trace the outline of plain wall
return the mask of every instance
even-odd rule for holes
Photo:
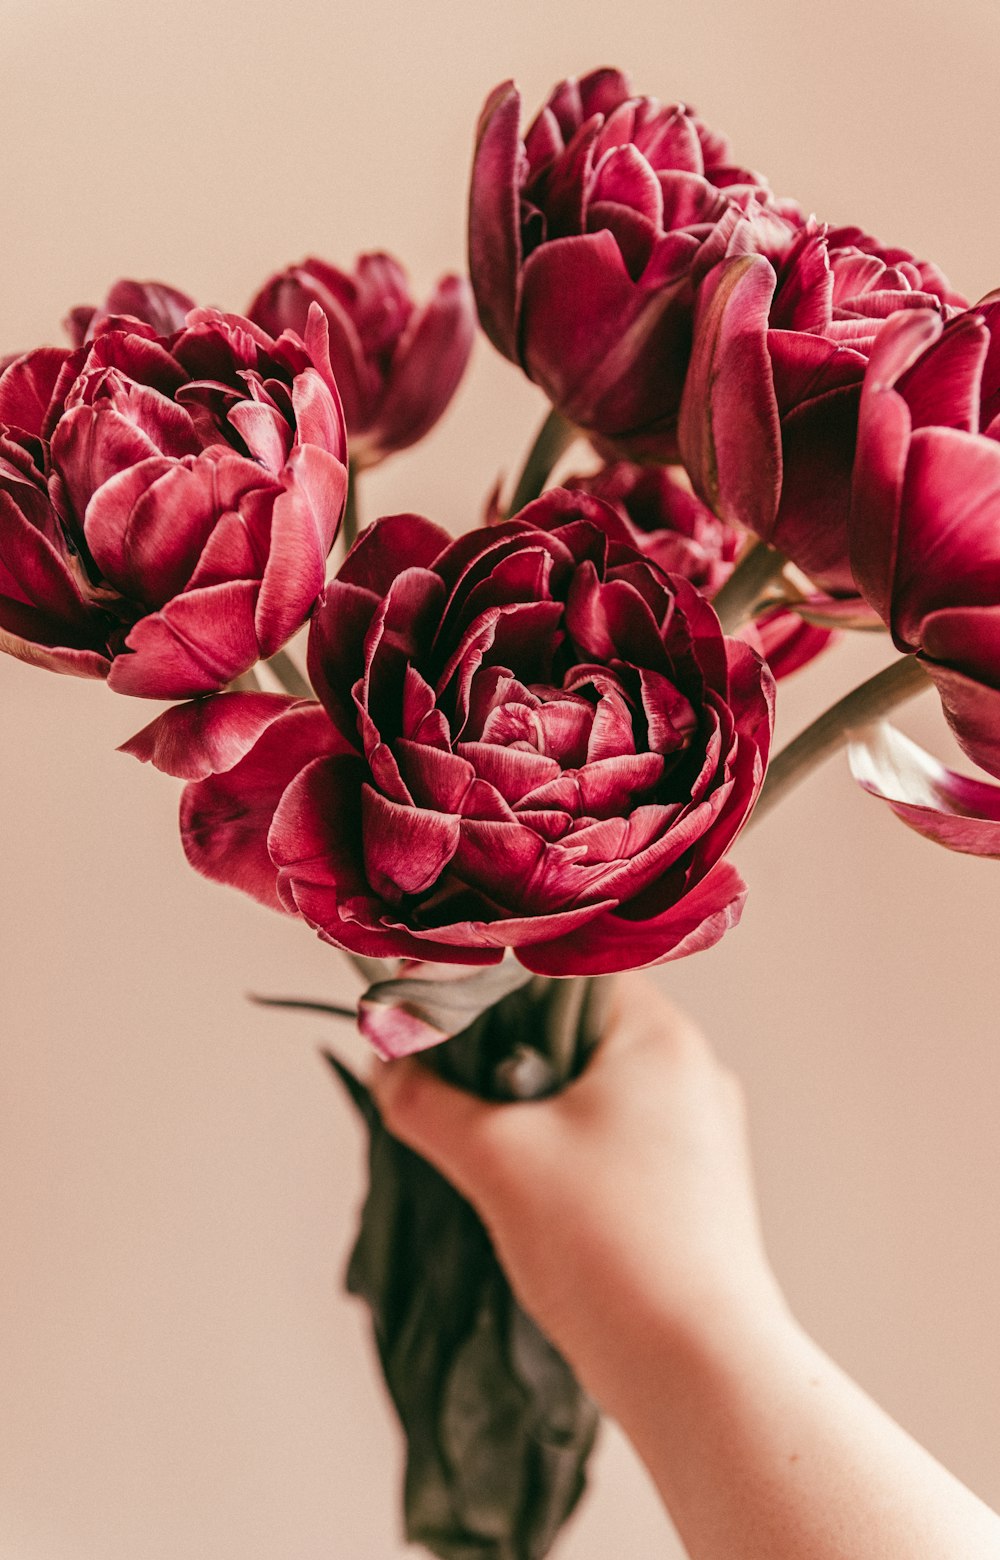
[[[372,1360],[365,1317],[338,1289],[364,1178],[360,1128],[316,1055],[332,1038],[358,1060],[360,1043],[317,1020],[251,1008],[247,990],[345,1000],[357,989],[338,956],[298,926],[197,878],[183,862],[175,824],[176,784],[114,752],[154,711],[143,704],[3,659],[0,760],[0,1558],[7,1560],[382,1560],[405,1553],[398,1539],[399,1439]],[[269,270],[314,251],[344,264],[361,248],[390,247],[422,286],[463,260],[464,201],[474,119],[492,85],[516,74],[532,109],[556,78],[610,62],[629,68],[641,90],[694,102],[777,187],[833,221],[854,221],[938,261],[973,298],[1000,281],[1000,154],[996,110],[1000,33],[990,0],[710,0],[550,7],[438,0],[364,8],[300,0],[174,0],[161,5],[2,0],[0,354],[58,339],[61,316],[123,274],[166,279],[206,300],[240,308]],[[743,924],[713,952],[665,969],[658,978],[702,1020],[748,1089],[765,1221],[774,1262],[804,1323],[886,1407],[987,1500],[1000,1504],[1000,1180],[997,1159],[1000,868],[948,854],[909,833],[832,762],[736,851],[752,891]],[[539,393],[481,340],[461,398],[426,445],[372,476],[362,497],[368,515],[416,508],[458,529],[473,523],[497,474],[515,465],[544,407]],[[643,1471],[612,1430],[595,1460],[593,1487],[557,1551],[560,1560],[680,1554]],[[782,688],[784,734],[877,666],[885,646],[863,637]],[[933,695],[921,697],[903,723],[942,754],[951,751]]]

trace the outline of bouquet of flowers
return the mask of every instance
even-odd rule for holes
[[[0,648],[30,663],[169,704],[124,749],[183,782],[179,829],[192,866],[307,924],[363,974],[359,1027],[382,1057],[416,1053],[462,1086],[494,1099],[533,1098],[567,1085],[599,1036],[608,978],[708,948],[738,922],[747,888],[728,855],[736,837],[831,751],[846,746],[855,779],[913,829],[954,851],[1000,855],[1000,734],[1000,293],[970,309],[935,266],[852,228],[826,225],[770,190],[690,109],[638,95],[618,70],[560,82],[526,130],[512,83],[490,95],[476,133],[469,210],[469,282],[450,275],[420,304],[396,259],[369,252],[348,272],[314,258],[272,276],[241,315],[203,306],[166,284],[125,281],[66,321],[72,343],[8,357],[0,374]],[[385,1130],[366,1085],[330,1057],[370,1129],[370,1187],[347,1281],[369,1304],[385,1376],[407,1436],[406,1533],[445,1560],[541,1560],[580,1495],[599,1411],[512,1295],[478,1218],[455,1191]],[[414,513],[358,524],[363,471],[422,438],[445,410],[467,366],[477,318],[493,345],[546,393],[552,407],[510,496],[497,489],[459,537]],[[898,656],[771,757],[775,683],[852,631],[888,631]],[[886,721],[894,706],[932,683],[973,774],[949,770]],[[308,623],[305,670],[285,646]],[[550,480],[571,449],[581,472]]]

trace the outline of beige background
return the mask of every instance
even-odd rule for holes
[[[400,1449],[373,1367],[364,1318],[337,1290],[362,1182],[360,1131],[316,1057],[322,1024],[250,1009],[246,990],[342,997],[354,989],[337,956],[304,931],[189,873],[175,834],[176,787],[113,751],[152,712],[105,690],[6,662],[0,667],[3,894],[0,898],[0,1558],[7,1560],[382,1560],[402,1554],[395,1511]],[[204,298],[239,308],[269,269],[312,250],[344,262],[363,246],[396,249],[422,284],[462,261],[465,186],[473,121],[490,86],[516,73],[532,106],[559,75],[619,62],[646,91],[691,99],[777,187],[834,220],[855,220],[938,260],[973,297],[1000,280],[1000,148],[995,127],[1000,38],[990,0],[713,0],[561,5],[391,1],[381,9],[297,0],[174,0],[159,5],[2,0],[0,353],[54,339],[67,306],[98,297],[115,275],[162,276]],[[702,1019],[749,1088],[766,1224],[776,1264],[803,1321],[890,1410],[988,1500],[1000,1503],[1000,1187],[997,1166],[1000,869],[926,845],[853,788],[842,764],[833,763],[738,850],[752,893],[743,926],[719,948],[661,976]],[[367,514],[415,507],[458,527],[475,519],[486,487],[520,452],[542,408],[536,392],[481,342],[462,400],[428,444],[370,480]],[[588,1499],[557,1553],[562,1560],[679,1554],[643,1473],[619,1438],[606,1434]],[[876,665],[878,647],[857,641],[785,689],[784,732]],[[930,697],[914,708],[907,727],[947,750]]]

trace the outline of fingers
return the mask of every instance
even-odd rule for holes
[[[708,1058],[713,1054],[705,1037],[691,1019],[665,997],[654,982],[640,972],[616,977],[613,1002],[601,1040],[585,1076],[611,1068],[620,1053],[636,1047],[654,1046],[665,1062]]]
[[[431,1163],[473,1200],[491,1183],[495,1166],[511,1154],[520,1135],[522,1105],[488,1103],[445,1081],[413,1057],[377,1064],[371,1079],[371,1089],[388,1130]]]

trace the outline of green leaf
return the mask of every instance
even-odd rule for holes
[[[408,1442],[403,1502],[407,1537],[443,1560],[543,1560],[584,1489],[586,1465],[598,1426],[598,1410],[576,1381],[568,1365],[517,1304],[476,1212],[434,1169],[391,1136],[374,1113],[370,1118],[370,1185],[348,1274],[348,1287],[369,1304],[385,1378]],[[513,991],[429,1056],[444,1075],[489,1097],[511,1097],[511,1072],[528,1053],[545,1071],[545,1087],[552,1087],[554,1071],[530,1040],[544,1041],[546,1012],[555,982],[533,981]],[[572,1066],[577,1071],[585,1053],[581,1039]]]

